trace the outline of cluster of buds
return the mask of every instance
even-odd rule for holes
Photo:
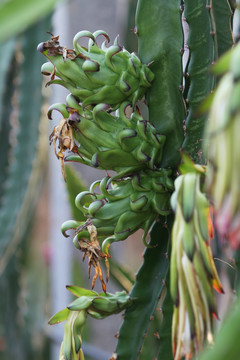
[[[231,246],[236,249],[240,246],[240,171],[240,144],[238,138],[240,131],[240,44],[225,56],[225,60],[228,59],[228,63],[227,72],[221,80],[214,96],[206,131],[207,148],[209,161],[206,182],[206,189],[210,196],[213,202],[215,215],[214,219],[216,228],[221,239],[229,241]],[[222,71],[221,61],[217,66],[218,71]]]
[[[150,169],[130,177],[113,181],[112,178],[106,177],[100,181],[97,181],[92,184],[89,191],[82,192],[77,196],[75,201],[76,205],[88,219],[85,223],[72,220],[66,221],[62,226],[62,232],[66,237],[66,230],[75,229],[74,243],[76,247],[82,251],[87,242],[92,248],[98,238],[102,243],[102,249],[98,248],[99,260],[105,256],[105,261],[109,255],[108,248],[112,242],[124,240],[140,228],[144,230],[143,240],[145,240],[149,230],[158,215],[167,215],[171,212],[170,205],[170,194],[173,190],[173,182],[170,176],[172,170],[161,169],[154,171]],[[99,271],[94,273],[99,275]],[[99,277],[102,283],[103,285],[103,280]],[[99,193],[96,191],[99,187]],[[95,234],[93,240],[93,233]]]
[[[82,349],[82,343],[81,334],[86,321],[87,315],[97,319],[103,319],[110,315],[117,314],[131,305],[133,301],[124,291],[113,294],[107,293],[99,293],[76,286],[67,286],[67,289],[78,297],[66,308],[57,313],[49,320],[49,324],[51,325],[66,321],[64,328],[64,336],[60,351],[59,360],[84,360],[84,355]]]
[[[190,172],[180,176],[175,180],[175,191],[172,196],[171,201],[172,207],[175,212],[175,219],[172,231],[172,246],[170,270],[170,288],[171,294],[174,304],[174,308],[172,328],[172,341],[174,360],[187,359],[191,359],[193,355],[202,350],[205,342],[213,343],[213,319],[218,317],[217,312],[214,294],[214,289],[222,294],[223,290],[216,270],[209,242],[213,234],[213,228],[210,216],[210,210],[209,203],[205,195],[201,190],[201,177],[205,170],[199,166],[195,172]]]
[[[136,102],[141,99],[153,80],[154,75],[146,64],[142,64],[138,57],[134,53],[130,53],[120,46],[117,37],[112,46],[107,46],[109,39],[108,35],[102,31],[97,31],[93,34],[88,31],[81,31],[73,38],[73,49],[67,49],[59,44],[59,38],[52,36],[50,41],[39,44],[38,50],[50,60],[42,66],[42,73],[51,77],[48,84],[59,84],[71,91],[66,100],[66,105],[58,103],[51,106],[48,112],[49,119],[51,119],[53,110],[59,111],[63,117],[50,136],[50,141],[53,145],[54,151],[61,162],[62,172],[65,178],[64,165],[64,160],[78,162],[101,169],[114,171],[115,173],[111,178],[107,177],[100,181],[95,182],[87,192],[80,193],[76,199],[76,205],[86,217],[86,222],[68,221],[63,224],[62,230],[65,235],[67,230],[75,229],[74,244],[88,259],[90,277],[91,266],[96,270],[92,282],[93,287],[98,276],[102,284],[103,291],[107,292],[99,263],[101,259],[105,259],[108,281],[108,247],[113,242],[125,239],[140,228],[144,230],[143,239],[145,243],[147,234],[153,223],[159,215],[167,215],[171,212],[170,205],[170,195],[174,189],[170,169],[161,169],[162,154],[166,136],[160,134],[152,123],[144,119],[141,114]],[[80,46],[79,40],[84,37],[89,39],[87,48]],[[103,36],[105,41],[98,47],[97,36]],[[100,193],[95,192],[99,185]],[[69,155],[64,157],[67,150]]]
[[[86,31],[81,31],[74,36],[73,45],[74,49],[67,49],[59,44],[59,37],[52,36],[51,40],[38,45],[38,50],[46,56],[50,62],[45,63],[42,67],[42,74],[52,77],[48,84],[60,84],[69,90],[73,95],[77,97],[84,107],[91,106],[102,103],[109,104],[114,109],[118,108],[123,101],[127,100],[134,104],[137,100],[142,98],[147,88],[150,86],[153,79],[153,74],[147,65],[142,64],[138,57],[134,53],[130,54],[129,52],[119,45],[117,36],[112,46],[107,47],[109,40],[108,34],[103,31],[97,31],[93,33]],[[79,45],[78,40],[84,37],[89,38],[87,49]],[[97,43],[96,38],[101,35],[104,36],[105,40],[100,48]],[[54,79],[56,75],[59,79]]]
[[[61,159],[64,155],[65,150],[68,149],[72,151],[71,155],[67,156],[65,160],[80,162],[101,169],[117,171],[119,177],[135,173],[143,168],[155,169],[160,164],[162,156],[162,152],[165,140],[165,136],[159,134],[153,124],[143,118],[137,106],[128,118],[127,111],[130,104],[127,102],[122,103],[116,116],[112,115],[105,110],[109,107],[103,104],[96,105],[92,111],[88,110],[84,110],[72,94],[67,97],[67,105],[61,104],[55,104],[50,107],[48,113],[49,120],[51,119],[53,110],[57,110],[62,114],[63,118],[59,125],[55,127],[50,137],[53,143],[56,155]],[[60,151],[56,152],[56,142],[58,141]]]

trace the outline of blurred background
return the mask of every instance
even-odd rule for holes
[[[65,288],[69,283],[91,289],[91,282],[87,274],[87,261],[82,264],[82,256],[72,243],[71,238],[65,239],[60,231],[61,224],[75,215],[71,213],[69,197],[73,198],[74,193],[68,194],[67,188],[71,187],[76,194],[86,188],[94,181],[103,177],[104,173],[79,164],[67,169],[67,186],[62,177],[60,164],[49,144],[48,138],[54,126],[59,122],[60,116],[55,115],[52,121],[48,121],[46,113],[49,106],[57,102],[64,102],[68,91],[56,85],[46,88],[40,69],[45,60],[43,55],[35,50],[38,44],[51,38],[47,31],[59,36],[62,45],[72,49],[72,39],[77,32],[83,30],[95,31],[101,29],[108,33],[112,43],[116,36],[120,34],[120,44],[125,46],[129,51],[135,51],[137,44],[136,37],[133,33],[136,0],[71,0],[67,1],[49,0],[0,0],[0,7],[0,248],[0,360],[33,360],[57,360],[63,335],[63,324],[52,326],[48,325],[48,320],[53,314],[67,306],[72,298]],[[134,275],[142,261],[141,255],[144,250],[138,233],[126,241],[124,247],[119,243],[112,246],[113,259],[111,266],[111,275],[107,290],[111,292],[124,289],[130,290]],[[120,315],[101,321],[88,319],[85,331],[83,349],[87,360],[99,360],[109,358],[114,351],[117,340],[115,336],[123,320]],[[96,283],[96,291],[101,291],[101,287]]]

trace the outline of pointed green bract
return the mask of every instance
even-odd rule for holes
[[[85,296],[96,296],[97,294],[97,292],[90,290],[77,286],[66,286],[67,290],[68,290],[74,295],[78,297]]]
[[[70,310],[66,308],[67,309],[64,309],[60,311],[51,317],[49,321],[47,322],[51,325],[55,325],[56,324],[64,321],[67,320],[68,316],[70,312]]]
[[[152,124],[148,121],[144,120],[138,108],[132,111],[131,115],[127,117],[126,112],[131,108],[128,102],[122,103],[117,116],[112,115],[107,112],[108,106],[102,105],[97,105],[93,111],[87,110],[83,111],[81,105],[73,95],[67,97],[67,105],[59,104],[52,105],[49,109],[48,115],[51,119],[53,110],[59,111],[63,116],[65,120],[61,120],[59,125],[55,127],[50,137],[55,149],[56,142],[59,142],[60,152],[69,149],[73,154],[68,155],[65,160],[68,161],[77,161],[100,169],[113,170],[120,173],[116,176],[120,177],[135,173],[144,168],[156,169],[160,164],[165,141],[165,136],[160,134]],[[55,151],[58,158],[60,154]]]
[[[93,224],[96,228],[98,240],[103,241],[102,248],[108,254],[108,247],[112,242],[124,240],[130,235],[140,228],[144,229],[145,232],[143,237],[144,241],[147,233],[158,215],[168,215],[170,212],[170,194],[173,189],[173,183],[170,177],[171,170],[160,169],[157,171],[151,172],[142,172],[135,176],[121,180],[117,180],[113,181],[107,177],[100,182],[99,187],[101,192],[96,192],[94,188],[95,184],[92,186],[93,192],[83,192],[79,194],[76,199],[76,205],[88,218],[86,225],[70,221],[63,224],[62,229],[65,235],[67,230],[72,228],[76,229],[75,238],[75,244],[78,248],[80,242],[86,239],[90,239],[90,233],[86,232],[86,228],[89,223]]]

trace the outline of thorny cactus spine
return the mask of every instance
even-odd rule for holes
[[[94,105],[101,103],[109,104],[113,108],[118,108],[123,101],[128,100],[134,105],[138,99],[142,98],[146,90],[146,88],[150,86],[153,79],[153,74],[150,70],[147,65],[143,65],[134,53],[131,54],[119,45],[117,37],[112,45],[108,48],[106,44],[110,41],[108,35],[103,31],[97,31],[92,34],[88,31],[82,31],[75,35],[73,42],[74,49],[67,49],[59,44],[58,37],[52,37],[50,41],[39,44],[38,50],[44,54],[51,62],[43,65],[42,70],[42,74],[52,76],[48,84],[59,84],[65,87],[82,102],[83,106]],[[89,37],[88,50],[78,44],[78,40],[84,37]],[[98,46],[96,38],[101,35],[106,38],[101,47]],[[55,80],[56,75],[59,79]]]

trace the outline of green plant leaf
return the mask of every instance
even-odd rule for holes
[[[90,306],[92,302],[92,298],[90,298],[86,296],[80,296],[82,297],[78,298],[71,303],[68,307],[68,309],[73,310],[82,310],[86,309]]]
[[[98,293],[94,291],[90,290],[77,286],[73,286],[69,285],[71,286],[66,286],[67,290],[68,290],[73,294],[78,297],[85,296],[98,296]]]
[[[119,265],[112,257],[109,262],[110,264],[110,271],[111,279],[113,279],[115,283],[121,286],[125,291],[130,292],[130,290],[131,290],[135,280],[134,277],[134,276],[129,269],[127,269],[125,265]]]
[[[8,1],[2,1],[0,4],[0,42],[5,40],[25,29],[52,11],[55,5],[59,0],[10,0]],[[42,30],[42,35],[50,29],[46,28]]]
[[[240,331],[240,298],[238,298],[235,304],[230,312],[226,316],[221,328],[214,341],[214,346],[205,349],[205,350],[199,358],[202,360],[225,360],[226,358],[231,359],[239,359],[240,349],[239,335]]]
[[[3,104],[5,103],[4,98],[5,93],[7,92],[6,89],[8,89],[7,84],[12,86],[12,83],[8,78],[10,74],[12,74],[11,68],[12,66],[12,60],[14,55],[15,45],[15,39],[11,39],[1,44],[0,45],[0,53],[3,54],[0,58],[0,71],[1,75],[0,90],[0,130],[1,132],[2,122],[4,118],[2,114]]]
[[[156,222],[151,232],[151,237],[150,244],[153,248],[147,248],[144,255],[144,261],[142,266],[137,274],[135,284],[129,296],[135,299],[135,300],[132,306],[127,309],[124,317],[124,321],[119,333],[119,338],[116,350],[119,360],[136,360],[142,345],[143,338],[148,326],[151,317],[154,312],[165,283],[165,279],[169,266],[168,256],[167,256],[169,236],[169,232],[164,222],[164,218],[161,218],[161,222]]]
[[[232,19],[233,21],[233,11],[228,0],[220,0],[216,1],[212,1],[212,7],[214,18],[216,32],[215,37],[216,35],[217,50],[216,48],[217,57],[219,57],[223,54],[233,46]]]
[[[173,359],[171,342],[172,324],[173,304],[171,297],[169,284],[170,280],[170,272],[168,272],[166,283],[166,290],[167,292],[163,302],[162,309],[163,316],[163,320],[160,326],[159,331],[159,336],[161,340],[160,343],[160,348],[158,356],[158,360],[171,360]]]
[[[187,43],[189,48],[189,60],[185,72],[185,84],[189,82],[189,86],[185,85],[184,96],[186,100],[186,105],[188,109],[188,113],[186,121],[186,136],[183,144],[183,148],[191,157],[196,163],[205,163],[205,159],[202,150],[202,144],[203,132],[207,116],[207,115],[199,112],[199,107],[206,98],[214,88],[215,82],[213,75],[209,72],[209,68],[214,61],[216,54],[216,48],[214,40],[211,34],[212,28],[212,18],[209,10],[206,6],[206,3],[201,0],[194,1],[188,0],[184,4],[184,14],[189,27],[189,34]]]
[[[42,65],[42,60],[36,50],[36,45],[42,36],[42,30],[49,26],[49,18],[31,28],[22,36],[21,43],[22,51],[24,58],[19,67],[19,85],[17,89],[19,94],[18,105],[18,119],[15,119],[14,133],[16,137],[11,152],[11,156],[2,184],[4,191],[2,195],[0,210],[0,226],[1,230],[0,249],[2,255],[0,262],[0,273],[3,271],[9,259],[15,251],[31,220],[41,189],[41,181],[44,175],[44,162],[46,159],[46,153],[45,140],[41,148],[38,147],[39,131],[39,123],[41,116],[42,95],[41,92],[42,78],[38,68]],[[3,120],[10,123],[10,113]],[[33,162],[37,155],[36,163]]]
[[[185,108],[182,94],[179,88],[182,83],[182,58],[181,49],[183,45],[183,39],[180,9],[181,1],[177,0],[168,1],[162,0],[138,0],[136,15],[136,30],[138,38],[139,50],[139,57],[143,63],[151,63],[150,68],[155,76],[151,86],[146,95],[149,111],[149,120],[154,124],[161,134],[166,135],[166,141],[164,145],[161,167],[176,167],[180,161],[179,149],[182,145],[184,135],[183,132],[183,121],[186,117]]]
[[[12,146],[10,140],[10,133],[12,128],[11,124],[9,120],[13,110],[13,95],[16,90],[16,86],[14,80],[16,76],[19,69],[15,56],[15,41],[13,39],[5,43],[0,44],[0,53],[5,55],[1,57],[0,64],[0,71],[1,75],[0,88],[0,155],[0,205],[2,196],[5,191],[4,187],[5,177],[6,179],[9,163],[9,154],[11,150]]]
[[[71,311],[67,308],[66,308],[53,315],[48,322],[49,325],[52,325],[57,324],[66,320],[67,320],[68,316],[70,312]]]

